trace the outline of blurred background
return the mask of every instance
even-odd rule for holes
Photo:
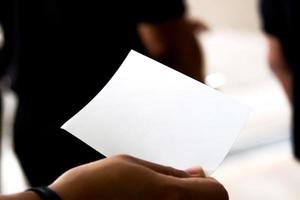
[[[298,200],[300,195],[300,165],[293,158],[290,144],[291,122],[291,110],[280,84],[271,72],[267,63],[267,50],[266,41],[260,27],[257,0],[187,0],[190,15],[205,22],[211,29],[197,38],[202,41],[205,54],[206,64],[206,82],[209,86],[214,87],[248,105],[252,108],[252,114],[246,126],[222,165],[212,176],[221,181],[228,190],[232,200],[246,200],[251,199],[264,200],[268,199],[277,200]],[[12,92],[4,87],[4,109],[2,126],[1,155],[1,193],[9,193],[21,191],[26,188],[26,181],[11,148],[11,142],[12,126],[17,100]]]

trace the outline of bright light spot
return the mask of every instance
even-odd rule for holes
[[[4,38],[3,31],[1,25],[0,26],[0,47],[1,49],[4,43]]]

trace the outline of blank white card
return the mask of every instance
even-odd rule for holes
[[[127,154],[153,162],[181,169],[197,166],[202,166],[208,174],[212,173],[222,162],[248,118],[249,108],[229,97],[199,82],[132,50],[113,77],[92,101],[61,127],[107,157],[119,154]]]

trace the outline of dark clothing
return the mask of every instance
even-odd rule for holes
[[[299,45],[298,38],[300,33],[299,30],[300,26],[299,22],[300,14],[300,2],[297,0],[261,0],[261,13],[263,21],[262,25],[264,30],[269,34],[274,36],[278,38],[281,43],[283,50],[285,56],[288,62],[290,67],[294,67],[299,64],[299,59],[297,58]]]
[[[297,80],[296,74],[296,70],[300,65],[299,52],[300,42],[299,44],[300,30],[300,25],[299,21],[300,17],[300,0],[261,0],[260,9],[261,7],[262,25],[265,32],[271,35],[276,37],[280,41],[283,51],[284,55],[293,74],[295,82]],[[297,110],[297,100],[298,88],[296,84],[294,84],[294,98],[293,102],[295,102],[294,107],[294,128],[293,133],[294,151],[296,156],[300,159],[300,135],[298,130],[296,121],[295,120],[299,117],[295,116],[299,113]]]
[[[14,88],[19,97],[19,107],[15,124],[15,148],[27,176],[32,185],[47,185],[66,170],[77,165],[103,158],[103,156],[70,135],[59,129],[63,123],[75,114],[95,96],[107,82],[118,68],[130,49],[134,49],[145,54],[137,33],[137,25],[141,22],[159,23],[181,15],[184,11],[183,1],[179,0],[158,0],[100,1],[73,1],[69,4],[64,1],[46,0],[32,0],[30,1],[17,1],[18,17],[17,24],[18,34],[17,39],[19,48],[17,54],[18,73]],[[1,1],[8,2],[13,0]]]
[[[5,45],[0,47],[0,80],[6,74],[11,66],[15,63],[17,54],[16,49],[17,41],[13,39],[16,38],[17,30],[14,29],[17,27],[12,25],[17,21],[16,16],[16,6],[14,0],[5,2],[0,1],[0,23],[1,27],[5,27],[5,32],[3,29],[3,35],[5,39]]]

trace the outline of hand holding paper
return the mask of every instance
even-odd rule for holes
[[[163,65],[132,50],[119,69],[109,82],[89,104],[61,127],[66,130],[98,151],[108,157],[119,154],[127,154],[153,162],[181,169],[185,169],[192,166],[202,166],[210,174],[220,165],[244,125],[249,113],[249,108],[214,90],[201,83]]]

